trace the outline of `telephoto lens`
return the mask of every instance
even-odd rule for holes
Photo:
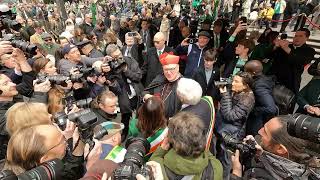
[[[289,118],[292,120],[288,122],[288,126],[287,128],[289,135],[302,139],[313,142],[319,144],[320,144],[320,118],[318,118],[307,115],[297,113],[293,115],[293,118]]]

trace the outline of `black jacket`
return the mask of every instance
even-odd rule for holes
[[[151,47],[147,53],[147,58],[142,67],[143,76],[145,76],[145,81],[144,85],[147,86],[152,82],[155,77],[163,72],[161,62],[160,64],[159,58],[157,53],[157,49],[155,47]],[[167,46],[164,48],[164,52],[172,52],[175,50],[172,48]]]
[[[131,107],[129,98],[128,93],[128,84],[129,86],[128,80],[131,81],[131,84],[134,89],[138,98],[139,94],[140,95],[143,90],[143,85],[141,84],[142,74],[138,64],[133,58],[129,57],[124,57],[124,59],[127,65],[127,71],[120,74],[119,73],[118,79],[117,79],[119,83],[121,88],[121,92],[118,96],[119,100],[119,104],[121,113],[128,113],[132,112],[133,109]]]
[[[268,180],[292,179],[307,180],[316,180],[320,179],[320,172],[319,168],[306,167],[304,164],[297,163],[290,160],[265,151],[263,153],[251,168],[247,169],[243,174],[243,177],[238,177],[232,174],[230,180],[247,180],[251,179]]]
[[[130,51],[131,57],[137,61],[139,65],[139,67],[142,67],[143,63],[143,61],[142,52],[144,48],[144,44],[143,43],[141,44],[135,44],[132,46]],[[121,51],[124,56],[127,49],[127,45],[125,45],[122,49]]]
[[[263,127],[264,123],[265,123],[272,118],[277,115],[278,111],[277,107],[274,100],[272,92],[275,85],[275,81],[272,77],[268,77],[264,75],[259,75],[254,77],[254,81],[253,85],[252,90],[255,96],[255,104],[253,109],[248,119],[247,124],[247,134],[253,135],[257,134],[259,129]]]
[[[309,63],[314,59],[315,51],[315,50],[306,44],[305,44],[300,47],[294,48],[292,44],[288,45],[291,49],[291,50],[290,54],[288,54],[280,48],[278,48],[274,51],[274,55],[273,59],[274,59],[271,69],[272,74],[276,75],[278,81],[296,94],[299,92],[300,85],[301,81],[301,76],[304,70],[304,66]]]
[[[176,92],[177,86],[179,80],[177,80],[174,82],[172,82],[172,90],[170,94],[166,97],[162,97],[162,92],[165,86],[169,84],[169,83],[163,74],[159,74],[149,85],[149,86],[145,88],[150,90],[144,91],[143,90],[142,97],[146,94],[152,94],[152,95],[160,97],[163,101],[164,103],[166,119],[167,118],[174,116],[177,112],[179,112],[181,109],[182,104],[180,100],[177,96]]]
[[[193,75],[193,79],[199,83],[202,89],[203,96],[207,95],[213,97],[213,100],[218,100],[222,97],[220,97],[219,89],[214,85],[214,81],[219,81],[220,79],[220,71],[219,67],[215,66],[214,66],[212,70],[211,79],[210,77],[209,83],[207,83],[205,71],[205,69],[200,67],[195,71]]]
[[[220,102],[220,112],[222,116],[222,122],[216,121],[217,128],[219,133],[225,132],[229,134],[233,134],[235,138],[241,139],[244,138],[245,125],[248,117],[254,106],[255,101],[253,92],[249,91],[251,92],[244,92],[236,93],[231,96],[231,92],[228,92],[221,94],[222,98]]]
[[[89,35],[94,29],[94,27],[93,26],[88,24],[84,22],[81,26],[80,24],[80,27],[86,35]]]

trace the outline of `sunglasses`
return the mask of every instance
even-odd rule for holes
[[[50,39],[46,39],[43,41],[47,42],[52,41],[51,37]]]

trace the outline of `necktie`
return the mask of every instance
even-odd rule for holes
[[[158,50],[158,55],[159,57],[162,53],[162,51],[160,50]]]

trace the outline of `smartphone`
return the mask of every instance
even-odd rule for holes
[[[138,34],[135,32],[128,32],[128,36],[130,37],[134,37]]]

